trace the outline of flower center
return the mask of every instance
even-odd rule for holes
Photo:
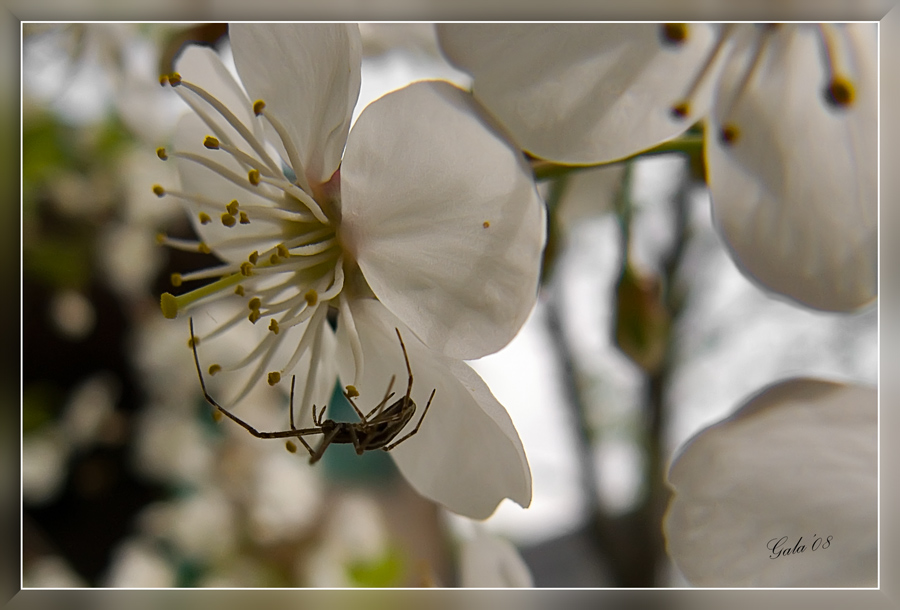
[[[838,26],[831,24],[818,24],[817,28],[822,47],[823,99],[834,110],[843,110],[852,105],[856,97],[856,86],[853,79],[848,45]],[[740,137],[741,129],[733,119],[735,108],[745,93],[749,84],[758,77],[771,41],[775,32],[782,28],[799,27],[776,24],[759,24],[753,28],[749,44],[749,53],[741,55],[743,63],[737,84],[727,100],[717,100],[723,109],[722,122],[718,136],[723,143],[732,144]],[[684,119],[689,115],[692,102],[697,96],[702,84],[719,73],[718,67],[725,59],[725,64],[736,60],[737,53],[733,50],[738,44],[738,38],[749,30],[732,24],[723,24],[715,43],[700,68],[686,88],[685,95],[671,106],[671,115],[677,119]],[[688,31],[674,26],[681,24],[665,24],[661,30],[661,38],[666,46],[679,46],[688,36]],[[728,57],[724,57],[726,46],[731,46],[732,52]]]
[[[170,196],[182,201],[201,227],[219,222],[224,228],[210,234],[227,236],[214,243],[177,239],[161,235],[158,242],[176,249],[218,253],[227,263],[171,277],[172,285],[179,288],[185,281],[214,280],[179,296],[166,292],[161,297],[161,308],[166,318],[174,318],[201,305],[224,301],[236,306],[237,313],[209,333],[196,335],[198,342],[212,338],[242,323],[257,324],[264,319],[269,332],[243,359],[231,364],[211,364],[209,374],[256,366],[242,392],[228,404],[238,403],[263,376],[271,386],[279,382],[307,352],[311,352],[310,367],[302,403],[308,405],[321,349],[323,327],[330,307],[349,312],[344,295],[345,255],[335,235],[340,224],[339,195],[332,189],[309,184],[298,149],[280,119],[260,99],[251,106],[257,121],[266,121],[278,136],[288,160],[274,160],[264,142],[226,106],[206,90],[173,74],[159,80],[172,87],[213,132],[202,140],[208,154],[161,149],[156,150],[160,160],[179,159],[183,163],[199,165],[216,174],[215,180],[232,184],[235,197],[224,202],[209,193],[171,190],[158,185],[152,188],[159,197]],[[295,350],[276,370],[270,370],[272,359],[292,327],[301,332]],[[242,201],[240,192],[250,193]]]

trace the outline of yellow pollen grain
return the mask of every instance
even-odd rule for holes
[[[208,135],[205,138],[203,143],[206,148],[211,149],[218,149],[220,145],[219,141],[217,138]]]
[[[273,319],[272,319],[268,328],[272,332],[277,335],[278,334],[280,329],[277,320]]]
[[[855,98],[855,89],[851,81],[840,76],[835,76],[830,83],[826,91],[826,98],[828,102],[835,106],[844,107],[851,105]]]
[[[261,297],[253,297],[248,303],[249,310],[258,311],[261,305]]]
[[[234,215],[238,214],[238,208],[239,204],[237,200],[235,199],[225,206],[229,214]]]
[[[257,263],[258,259],[259,256],[258,251],[254,251],[249,255],[248,259],[250,263],[254,265]]]
[[[304,294],[304,298],[309,306],[311,307],[316,305],[318,301],[318,294],[315,289],[311,289]]]
[[[279,243],[276,247],[277,254],[281,257],[286,259],[290,257],[290,253],[287,247],[283,243]]]
[[[257,169],[253,169],[248,172],[248,178],[250,183],[254,186],[259,185],[260,181],[260,173]]]
[[[485,220],[482,225],[484,229],[485,228],[486,229],[490,227],[490,221],[486,220]]]
[[[269,386],[273,386],[280,382],[281,378],[281,374],[277,370],[272,372],[268,373],[267,379]]]
[[[156,149],[156,153],[159,159],[164,160],[164,161],[168,159],[167,150],[163,147],[159,147]]]
[[[210,216],[205,212],[200,212],[198,215],[199,220],[202,225],[204,225],[208,224],[213,221],[212,220]]]
[[[672,105],[671,109],[671,114],[674,118],[678,119],[682,119],[686,117],[689,113],[690,108],[688,102],[684,101]]]
[[[161,185],[155,184],[152,188],[153,193],[157,195],[159,197],[163,197],[165,194],[165,190]]]
[[[222,369],[221,365],[217,364],[213,364],[209,366],[208,371],[209,375],[214,375],[222,370]]]
[[[245,262],[240,265],[240,271],[242,275],[246,277],[250,277],[253,273],[253,264],[249,262]]]
[[[224,226],[229,228],[234,226],[237,222],[234,216],[226,212],[221,215],[221,221]]]
[[[355,398],[360,395],[358,389],[353,385],[346,385],[346,396],[350,398]]]
[[[179,273],[172,273],[170,277],[170,283],[175,287],[181,287],[183,280],[183,276]]]
[[[198,252],[205,254],[210,254],[211,250],[208,245],[204,242],[200,242],[198,245]]]
[[[681,44],[688,38],[688,28],[687,24],[681,23],[667,23],[662,26],[662,33],[665,41],[671,44]]]
[[[297,446],[292,441],[288,440],[285,445],[286,448],[288,452],[292,453],[292,454],[297,452]]]
[[[249,224],[250,220],[246,212],[242,211],[240,211],[239,216],[239,222],[242,224]]]
[[[243,285],[239,285],[235,287],[234,293],[237,295],[242,297],[245,296],[245,291]]]
[[[266,106],[265,102],[261,99],[254,102],[253,107],[254,115],[258,116],[262,113]]]
[[[723,126],[720,132],[720,139],[723,144],[729,145],[734,144],[739,137],[740,133],[737,127],[732,124],[723,125]]]

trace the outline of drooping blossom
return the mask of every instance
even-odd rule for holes
[[[674,491],[664,522],[668,553],[684,576],[694,585],[724,587],[876,587],[878,572],[878,468],[877,391],[871,388],[807,379],[791,379],[769,387],[752,397],[730,417],[701,431],[683,446],[670,468],[668,480]]]
[[[877,32],[875,24],[726,24],[567,24],[543,25],[444,24],[437,28],[446,57],[474,77],[473,94],[508,128],[523,149],[537,157],[564,164],[598,164],[634,155],[681,133],[699,119],[703,119],[706,164],[714,218],[739,267],[760,284],[805,305],[823,310],[846,311],[866,305],[876,297],[877,229]]]
[[[360,392],[356,401],[365,413],[381,401],[392,378],[393,401],[405,394],[409,377],[397,331],[403,340],[413,374],[412,397],[419,409],[399,438],[414,429],[433,389],[435,398],[417,434],[390,451],[401,471],[422,494],[461,514],[485,519],[505,496],[527,506],[531,495],[531,477],[521,442],[507,413],[462,359],[476,358],[500,349],[515,335],[533,306],[544,239],[544,211],[526,162],[467,93],[443,81],[417,82],[369,104],[350,131],[360,80],[360,42],[356,25],[231,25],[229,30],[239,85],[210,50],[190,49],[179,65],[179,73],[163,78],[195,110],[180,121],[173,149],[160,148],[159,156],[177,163],[182,188],[153,187],[159,195],[181,199],[202,242],[162,236],[160,241],[176,248],[216,253],[222,265],[172,277],[175,285],[195,280],[214,280],[182,295],[163,294],[162,307],[166,317],[194,318],[201,361],[221,336],[249,336],[251,342],[229,362],[203,362],[208,374],[251,369],[243,390],[220,404],[231,410],[261,378],[278,385],[296,374],[295,413],[297,427],[312,427],[312,405],[325,406],[338,380]],[[252,421],[252,411],[239,404],[239,417]]]

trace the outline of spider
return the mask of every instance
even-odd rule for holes
[[[330,444],[334,443],[353,444],[357,454],[362,455],[365,451],[379,449],[389,451],[417,433],[434,397],[436,389],[433,390],[419,420],[414,429],[400,438],[396,438],[413,416],[417,408],[411,397],[413,377],[406,349],[399,329],[395,328],[404,357],[408,374],[407,394],[386,408],[387,401],[395,394],[391,390],[396,376],[392,376],[383,399],[365,416],[355,403],[349,391],[345,389],[344,394],[360,418],[361,422],[336,422],[331,419],[323,419],[326,407],[317,413],[315,404],[312,409],[314,427],[299,429],[295,427],[293,409],[295,376],[292,376],[290,399],[290,430],[261,432],[218,404],[207,391],[201,370],[196,346],[199,341],[195,338],[192,318],[190,322],[191,342],[196,367],[206,401],[220,412],[244,428],[255,437],[264,439],[281,438],[297,438],[310,454],[310,465],[319,461]],[[303,437],[322,433],[323,441],[315,451]],[[289,442],[288,449],[294,447]]]

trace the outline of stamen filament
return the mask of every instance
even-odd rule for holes
[[[276,164],[269,155],[262,144],[242,122],[220,101],[205,90],[197,85],[188,81],[182,80],[181,85],[196,94],[213,107],[234,128],[259,156],[262,161],[277,175],[280,171],[280,166]]]
[[[355,367],[354,379],[352,385],[356,385],[358,381],[363,378],[364,366],[363,352],[360,338],[349,305],[349,301],[345,292],[342,291],[338,298],[338,302],[340,314],[340,320],[347,332],[354,361]]]
[[[297,150],[292,139],[283,125],[270,111],[266,110],[264,104],[260,109],[260,114],[268,120],[283,143],[286,152],[299,185],[307,193],[312,192],[306,177],[304,167]]]
[[[293,196],[306,206],[319,222],[330,226],[331,222],[311,196],[298,186],[283,179],[274,178],[267,176],[259,175],[257,181],[266,183],[281,189]]]
[[[720,56],[725,44],[734,28],[734,24],[723,24],[718,37],[713,48],[706,58],[703,64],[692,80],[687,90],[681,100],[672,106],[672,111],[675,116],[683,118],[690,114],[690,102],[695,97],[700,86],[704,81],[712,72],[711,68],[713,67]]]

